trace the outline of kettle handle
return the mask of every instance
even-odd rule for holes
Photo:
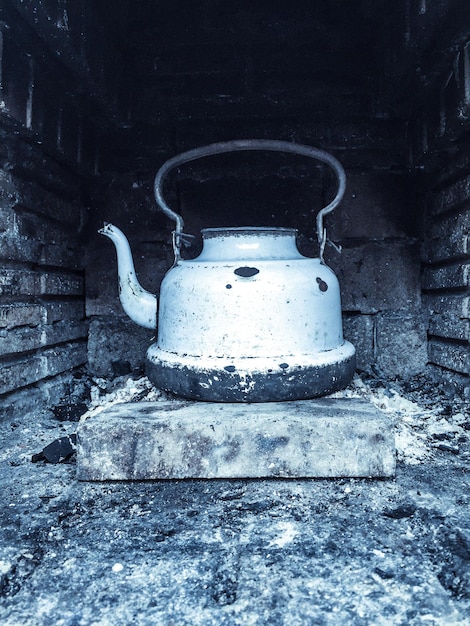
[[[346,177],[344,169],[337,159],[325,151],[313,147],[280,140],[248,139],[250,140],[236,140],[214,143],[185,152],[170,159],[161,166],[156,175],[154,185],[154,191],[156,202],[164,213],[176,222],[173,244],[176,262],[180,257],[180,251],[182,240],[184,223],[182,217],[171,209],[163,198],[162,189],[164,177],[173,169],[178,166],[207,156],[237,151],[272,151],[293,153],[313,158],[329,165],[334,171],[338,180],[338,187],[336,195],[333,200],[318,213],[316,219],[317,237],[320,244],[320,257],[323,258],[323,252],[326,242],[326,231],[323,225],[323,217],[335,209],[342,200],[346,185]]]

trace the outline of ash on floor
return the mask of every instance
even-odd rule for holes
[[[18,415],[14,422],[0,422],[2,441],[0,459],[3,505],[0,511],[0,622],[5,626],[54,624],[58,626],[177,624],[207,625],[234,624],[461,625],[470,624],[470,483],[469,406],[421,378],[405,383],[356,378],[344,393],[368,398],[397,423],[398,470],[396,480],[283,480],[189,481],[89,484],[76,482],[74,463],[30,462],[33,455],[55,440],[74,434],[79,415],[51,410]],[[81,415],[83,420],[112,402],[161,398],[145,379],[124,378],[114,381],[90,380],[91,397]]]

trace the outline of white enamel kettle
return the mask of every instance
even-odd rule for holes
[[[137,280],[128,241],[119,228],[107,223],[99,232],[112,240],[117,250],[120,300],[125,311],[137,324],[149,328],[158,328],[157,341],[149,347],[146,360],[147,375],[157,387],[181,396],[204,401],[231,402],[260,402],[305,399],[328,394],[344,387],[350,382],[355,370],[355,349],[343,336],[339,285],[336,277],[323,261],[323,251],[327,239],[322,218],[339,204],[345,192],[345,173],[340,163],[330,154],[315,148],[283,141],[263,140],[239,140],[218,143],[188,151],[167,161],[157,173],[154,187],[156,200],[161,209],[176,222],[173,240],[175,262],[162,281],[159,307],[156,296],[144,290]],[[253,150],[287,152],[314,158],[330,165],[339,180],[335,199],[317,214],[317,233],[320,249],[319,258],[306,258],[296,249],[296,229],[263,227],[207,228],[202,230],[203,248],[197,259],[183,260],[179,251],[184,238],[182,217],[170,209],[162,195],[163,178],[175,167],[206,156],[228,152]]]

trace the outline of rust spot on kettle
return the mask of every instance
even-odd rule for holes
[[[246,278],[251,277],[259,273],[259,269],[252,267],[243,266],[238,268],[234,270],[234,273],[239,276],[244,277]]]
[[[328,290],[328,284],[319,277],[317,277],[316,280],[317,284],[318,283],[320,291],[325,292]]]

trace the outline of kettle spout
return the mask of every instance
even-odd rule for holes
[[[98,232],[107,237],[114,243],[116,249],[118,266],[119,292],[120,300],[124,310],[129,317],[137,324],[146,328],[156,329],[157,325],[157,309],[158,305],[156,296],[142,288],[136,277],[132,255],[128,240],[122,231],[115,226],[109,223],[104,223],[104,225]]]

